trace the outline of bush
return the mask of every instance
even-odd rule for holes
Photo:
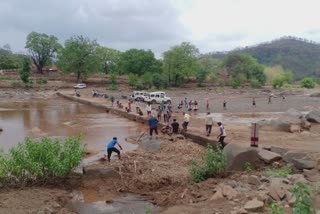
[[[5,154],[4,152],[0,152],[0,184],[5,185],[23,185],[33,181],[42,181],[44,182],[52,180],[58,177],[63,177],[69,174],[74,168],[80,164],[84,153],[84,147],[80,144],[81,136],[77,137],[69,137],[64,140],[56,140],[44,137],[39,141],[34,141],[29,138],[26,138],[25,142],[18,145],[10,149],[9,153]]]
[[[260,82],[256,79],[252,79],[250,82],[251,87],[254,88],[261,88],[262,87],[262,83]]]
[[[311,192],[311,188],[305,184],[299,183],[294,187],[293,192],[296,198],[296,201],[293,208],[293,214],[315,213],[315,211],[313,208],[312,203]]]
[[[239,80],[235,79],[233,79],[231,83],[232,88],[236,89],[241,86],[241,82]]]
[[[35,81],[37,82],[35,83],[40,84],[47,84],[48,80],[47,78],[42,78]]]
[[[315,82],[313,78],[309,77],[306,77],[300,81],[300,86],[304,88],[314,88],[315,86]]]
[[[168,86],[168,81],[164,75],[162,75],[159,73],[154,73],[152,78],[152,82],[153,86],[155,86],[157,89],[162,88],[167,88]]]
[[[112,84],[106,89],[109,90],[118,90],[118,86],[116,84]]]
[[[194,160],[192,161],[192,165],[190,170],[190,174],[192,179],[192,182],[197,183],[213,177],[220,177],[225,176],[226,172],[226,158],[222,151],[222,148],[218,145],[215,151],[210,144],[208,144],[207,151],[203,154],[202,155],[202,161],[198,162]]]
[[[274,201],[271,205],[271,214],[285,214],[283,207],[277,203],[274,203]]]
[[[138,82],[135,86],[136,90],[141,90],[145,89],[145,86],[140,82]]]
[[[286,82],[286,80],[281,76],[276,76],[273,80],[272,82],[273,88],[281,88]]]
[[[27,83],[29,82],[30,70],[30,60],[28,58],[24,58],[23,63],[23,64],[22,68],[19,69],[19,73],[20,79],[24,82],[22,83]]]

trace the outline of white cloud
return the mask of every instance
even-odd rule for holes
[[[101,44],[122,50],[134,48],[152,49],[159,57],[163,51],[184,41],[192,42],[203,52],[226,50],[238,47],[250,45],[274,39],[286,35],[298,36],[320,42],[320,17],[318,13],[319,3],[315,0],[217,0],[105,0],[27,0],[0,0],[0,45],[9,43],[14,50],[23,50],[26,36],[31,30],[55,35],[63,41],[73,35],[83,35],[97,40]]]

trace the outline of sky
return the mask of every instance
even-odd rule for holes
[[[150,49],[159,57],[171,47],[185,41],[192,43],[203,53],[218,51],[224,51],[268,41],[287,35],[305,38],[320,43],[320,16],[318,12],[320,4],[319,0],[176,0],[0,0],[0,47],[8,43],[14,52],[23,52],[28,33],[34,31],[57,36],[61,43],[72,36],[82,35],[96,40],[102,45],[124,51],[131,48]]]

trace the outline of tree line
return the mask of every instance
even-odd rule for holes
[[[64,44],[60,44],[57,36],[35,32],[31,32],[26,39],[26,48],[28,52],[27,56],[23,56],[35,65],[39,73],[44,73],[43,68],[48,65],[54,64],[58,66],[63,73],[75,73],[77,82],[84,80],[94,73],[102,73],[110,75],[112,85],[109,87],[116,89],[116,80],[118,75],[128,75],[129,79],[129,85],[133,88],[141,89],[154,87],[159,88],[172,87],[178,87],[191,80],[196,81],[200,87],[205,81],[221,85],[231,85],[235,88],[240,86],[247,85],[258,88],[264,85],[268,82],[268,77],[265,66],[261,64],[249,54],[236,53],[227,55],[221,59],[217,59],[207,55],[201,55],[197,47],[190,43],[186,42],[174,46],[163,53],[161,59],[157,59],[151,50],[131,49],[125,51],[121,51],[101,45],[96,41],[82,36],[74,36],[66,40]],[[12,63],[4,60],[1,61],[2,57],[10,57],[15,54],[10,52],[1,53],[4,48],[0,48],[0,68],[13,67],[19,67],[18,65],[30,66],[27,61],[22,59],[16,60]],[[19,73],[28,72],[29,69],[25,68]]]

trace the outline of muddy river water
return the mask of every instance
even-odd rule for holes
[[[93,107],[66,100],[62,98],[54,98],[45,100],[37,99],[33,99],[26,102],[10,102],[0,101],[0,125],[3,129],[3,132],[0,132],[0,147],[6,150],[24,140],[25,137],[29,136],[33,138],[40,138],[44,136],[63,138],[71,135],[75,136],[81,133],[84,135],[83,143],[86,144],[89,150],[100,151],[104,151],[106,142],[107,144],[114,136],[118,137],[119,142],[124,148],[124,152],[135,149],[136,145],[125,142],[126,137],[139,134],[147,128],[142,125],[116,115],[108,114],[104,111]]]

